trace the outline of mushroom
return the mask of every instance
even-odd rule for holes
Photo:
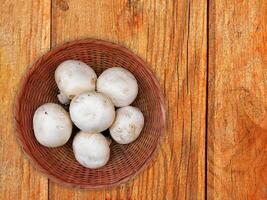
[[[125,106],[127,107],[119,108],[116,112],[116,117],[114,122],[110,128],[109,129],[111,137],[118,143],[121,144],[127,144],[132,142],[137,139],[137,138],[140,134],[143,128],[144,124],[144,117],[142,113],[138,108],[131,106]]]
[[[82,166],[93,169],[99,168],[103,166],[108,162],[110,155],[110,150],[109,145],[106,139],[102,134],[98,133],[87,133],[80,131],[75,137],[73,141],[73,147],[74,155],[76,159]]]
[[[57,68],[55,72],[55,79],[58,87],[60,91],[58,98],[61,103],[65,104],[69,103],[69,100],[73,98],[75,96],[83,92],[88,91],[94,91],[95,89],[96,84],[97,76],[93,69],[83,62],[76,60],[68,60],[63,62],[57,67]]]
[[[104,131],[104,130],[109,128],[113,122],[115,117],[115,110],[114,106],[108,97],[107,97],[100,93],[96,92],[85,92],[77,96],[71,101],[69,111],[70,111],[70,115],[73,122],[78,128],[85,132],[99,132]]]
[[[97,91],[98,91],[108,96],[116,107],[121,107],[130,105],[135,99],[138,93],[138,86],[137,81],[133,75],[132,73],[125,69],[120,67],[114,67],[106,70],[101,74],[97,80]]]
[[[72,123],[70,119],[69,115],[64,109],[64,108],[57,104],[51,103],[46,103],[38,108],[35,112],[33,118],[33,124],[34,134],[38,142],[43,145],[47,147],[58,147],[64,145],[69,139],[71,135],[72,131]]]

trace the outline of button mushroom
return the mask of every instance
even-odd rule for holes
[[[110,155],[110,150],[109,145],[106,139],[102,134],[98,133],[85,133],[81,131],[75,136],[75,137],[73,141],[73,147],[74,155],[76,159],[82,166],[93,169],[99,168],[103,166],[108,162]]]
[[[137,81],[133,75],[132,73],[125,69],[120,67],[114,67],[106,70],[101,74],[97,80],[97,91],[98,91],[104,94],[110,98],[115,106],[117,107],[121,107],[130,105],[135,99],[138,93],[138,86]]]
[[[85,132],[99,132],[104,131],[104,130],[109,128],[113,122],[115,117],[115,110],[114,106],[108,97],[107,97],[102,94],[95,92],[86,92],[77,96],[71,101],[69,111],[70,109],[70,115],[73,122],[78,128]]]
[[[64,109],[64,108],[59,105],[52,103],[47,103],[41,106],[35,111],[33,119],[33,124],[34,134],[38,142],[47,147],[58,147],[64,145],[69,139],[71,135],[72,131],[72,123],[70,119],[69,115]]]
[[[83,92],[88,91],[94,91],[95,89],[97,77],[96,74],[93,69],[83,62],[76,60],[68,60],[63,62],[57,67],[57,68],[55,72],[55,79],[58,87],[60,91],[58,98],[61,103],[65,104],[69,103],[69,99],[71,99],[75,96]]]
[[[144,117],[142,113],[138,108],[131,106],[127,106],[122,108],[121,108],[116,111],[116,117],[114,122],[112,125],[109,129],[111,137],[118,143],[121,144],[127,144],[132,142],[137,139],[137,138],[140,134],[143,128],[144,124]]]

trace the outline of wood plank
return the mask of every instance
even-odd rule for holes
[[[210,41],[209,48],[209,76],[208,147],[208,199],[267,199],[267,112],[266,108],[267,104],[267,83],[266,81],[267,73],[267,3],[263,0],[231,1],[223,0],[210,0],[209,17],[209,37]]]
[[[21,78],[29,65],[43,53],[50,48],[50,9],[51,7],[50,0],[34,0],[24,1],[16,0],[10,1],[6,0],[2,0],[0,7],[0,95],[1,102],[0,107],[0,128],[1,132],[0,141],[0,199],[40,199],[44,200],[48,199],[48,180],[33,168],[22,152],[18,144],[14,133],[12,108],[19,84]]]
[[[90,37],[108,40],[124,45],[145,59],[149,64],[160,82],[165,93],[168,117],[166,135],[158,155],[148,168],[133,180],[120,186],[111,189],[92,191],[66,188],[54,183],[50,183],[49,195],[51,199],[162,199],[204,199],[205,159],[205,126],[206,96],[207,32],[206,28],[207,16],[207,0],[192,1],[182,0],[178,1],[140,0],[112,0],[92,1],[82,0],[78,2],[73,0],[58,0],[53,2],[52,11],[53,15],[52,24],[52,46],[71,40]]]

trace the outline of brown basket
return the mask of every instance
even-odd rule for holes
[[[24,78],[14,107],[15,123],[18,140],[31,161],[37,168],[51,179],[62,184],[76,187],[87,188],[102,188],[117,185],[128,180],[145,168],[155,153],[164,130],[165,120],[165,115],[163,98],[158,82],[150,70],[148,65],[140,58],[125,48],[109,42],[92,39],[85,39],[66,43],[59,47],[53,49],[40,58],[29,70]],[[80,60],[86,63],[94,69],[98,75],[104,70],[110,67],[119,66],[126,68],[133,73],[139,84],[139,94],[133,105],[141,109],[145,118],[145,126],[139,138],[134,142],[128,145],[122,145],[112,142],[111,147],[111,157],[107,165],[98,169],[89,169],[82,166],[75,160],[72,148],[72,138],[64,146],[56,148],[47,148],[39,144],[34,137],[32,120],[34,112],[39,106],[47,102],[53,102],[58,103],[57,97],[58,91],[54,78],[54,74],[55,70],[60,63],[69,59],[75,59]]]

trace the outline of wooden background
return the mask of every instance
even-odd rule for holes
[[[97,0],[1,0],[0,11],[0,140],[0,199],[23,199],[27,200],[32,199],[97,199],[115,200],[166,199],[217,199],[224,200],[267,199],[267,49],[267,0],[261,0]],[[52,182],[35,170],[23,154],[14,136],[13,119],[11,109],[21,78],[27,69],[39,56],[63,42],[88,37],[109,40],[126,46],[148,62],[160,82],[164,92],[168,118],[166,132],[160,152],[145,171],[127,183],[111,189],[92,191],[66,188]]]

